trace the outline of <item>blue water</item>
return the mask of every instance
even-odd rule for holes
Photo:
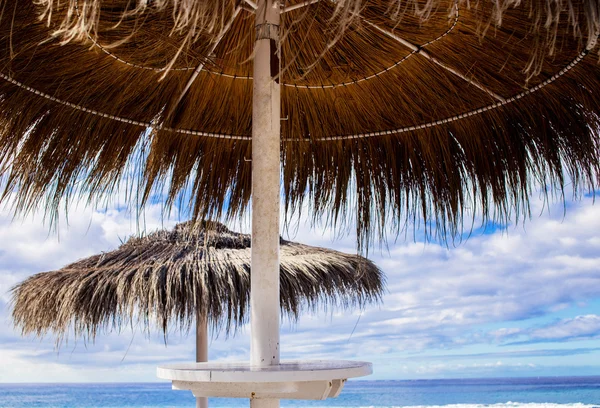
[[[492,408],[600,408],[600,377],[565,377],[555,378],[481,379],[451,380],[389,381],[357,381],[348,383],[339,398],[322,401],[282,401],[282,407],[409,407]],[[0,408],[23,408],[27,407],[62,408],[155,408],[195,407],[194,399],[189,391],[172,391],[169,383],[145,383],[135,384],[0,384]],[[248,400],[222,399],[211,399],[209,406],[214,407],[248,407]]]

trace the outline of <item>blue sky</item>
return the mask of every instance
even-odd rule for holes
[[[281,344],[282,358],[360,359],[374,362],[374,374],[370,379],[396,379],[582,375],[600,375],[600,203],[593,206],[593,198],[586,197],[579,201],[568,202],[566,215],[561,202],[544,209],[541,201],[532,203],[533,218],[527,222],[479,231],[454,248],[406,240],[389,244],[386,250],[373,249],[369,256],[387,273],[388,289],[383,304],[360,311],[329,310],[314,314],[305,314],[297,324],[283,323]],[[162,336],[145,334],[134,328],[99,335],[93,345],[72,339],[57,350],[52,338],[23,338],[11,327],[9,288],[33,273],[55,269],[83,257],[112,249],[140,228],[135,219],[124,206],[114,205],[100,212],[76,205],[70,209],[68,226],[64,221],[51,233],[39,213],[16,221],[8,211],[0,212],[0,375],[0,382],[156,381],[155,366],[167,362],[192,361],[194,354],[194,338],[173,330],[165,347]],[[249,352],[248,326],[231,338],[222,334],[211,340],[210,359],[247,360]],[[349,236],[334,240],[331,230],[311,227],[301,221],[293,240],[355,253],[355,238]],[[172,226],[177,219],[162,220],[160,208],[151,206],[144,213],[144,229],[149,231]],[[248,225],[233,225],[233,229],[247,229]]]

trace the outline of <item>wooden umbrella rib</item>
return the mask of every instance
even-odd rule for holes
[[[231,18],[223,28],[214,42],[210,49],[209,54],[211,54],[215,51],[219,44],[231,27],[233,23],[239,14],[241,8],[237,7],[234,12]],[[201,72],[205,65],[206,61],[202,61],[196,68],[189,79],[174,106],[177,106],[188,92],[191,86]]]
[[[497,100],[501,102],[505,102],[505,98],[497,94],[477,81],[471,78],[469,78],[455,69],[440,61],[422,48],[408,41],[394,33],[375,24],[363,18],[363,20],[366,24],[392,39],[409,48],[415,53],[422,56],[442,68],[461,79],[483,91]]]
[[[246,4],[247,4],[254,10],[256,10],[257,9],[257,5],[254,1],[250,0],[244,0]]]
[[[247,11],[251,13],[255,13],[256,11],[253,7],[246,3],[244,3],[239,5],[240,8]]]
[[[282,13],[286,13],[295,10],[311,5],[317,3],[322,0],[307,0],[307,1],[284,7],[282,11]]]

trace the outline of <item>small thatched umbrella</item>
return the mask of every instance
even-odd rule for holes
[[[143,237],[132,238],[115,250],[81,260],[56,271],[36,274],[13,288],[14,303],[13,318],[16,326],[21,327],[23,334],[35,334],[41,336],[52,331],[59,342],[72,328],[76,336],[95,337],[99,329],[140,322],[147,330],[152,323],[161,327],[166,337],[169,324],[174,323],[185,329],[190,327],[196,318],[197,328],[197,361],[206,361],[207,323],[230,330],[247,321],[250,296],[250,235],[235,233],[218,223],[204,223],[202,228],[194,228],[190,222],[177,225],[172,231],[159,231]],[[291,318],[298,318],[303,307],[313,309],[319,306],[362,306],[380,300],[384,286],[383,274],[371,261],[359,256],[287,241],[281,239],[281,310]]]
[[[196,316],[205,316],[215,328],[233,329],[247,321],[250,287],[250,235],[233,232],[220,223],[203,223],[203,228],[195,228],[189,223],[181,223],[170,231],[163,230],[141,237],[133,237],[113,251],[85,258],[56,271],[36,274],[13,288],[14,303],[13,316],[15,324],[22,328],[23,334],[35,334],[41,336],[50,331],[60,340],[73,328],[75,336],[96,337],[98,329],[141,321],[147,330],[152,323],[158,325],[166,335],[170,323],[175,323],[184,329],[191,326]],[[291,318],[298,318],[303,308],[315,309],[320,306],[361,307],[380,300],[384,286],[382,272],[367,258],[323,248],[310,246],[281,239],[281,310]]]

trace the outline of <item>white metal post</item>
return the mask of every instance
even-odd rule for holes
[[[208,362],[208,322],[206,316],[200,313],[197,313],[196,318],[196,362]],[[196,408],[208,408],[208,397],[196,397]]]
[[[279,230],[280,196],[280,84],[279,35],[280,5],[277,0],[258,0],[255,17],[256,35],[253,78],[252,183],[251,312],[251,364],[255,366],[279,365],[279,316],[280,312],[279,285]],[[250,399],[251,408],[279,408],[279,399]]]

